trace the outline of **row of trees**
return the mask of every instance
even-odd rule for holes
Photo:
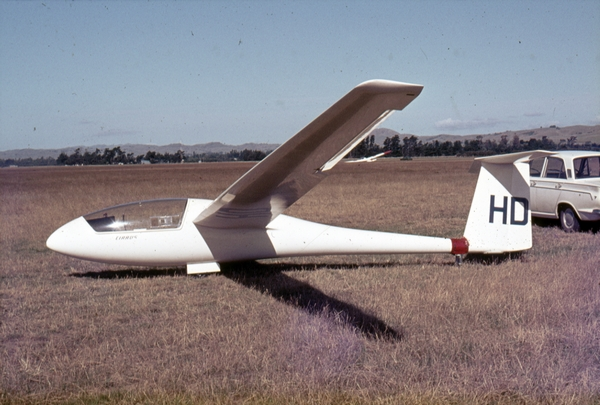
[[[587,142],[583,145],[577,144],[575,135],[557,143],[544,136],[541,140],[534,138],[522,141],[516,133],[511,139],[506,135],[502,135],[499,141],[492,139],[483,140],[483,136],[478,136],[472,140],[438,142],[423,142],[415,136],[405,137],[401,140],[399,134],[386,138],[382,146],[376,144],[374,134],[368,137],[349,153],[349,157],[358,158],[369,156],[386,151],[391,151],[390,156],[407,158],[434,156],[482,156],[540,149],[549,150],[575,149],[600,150],[600,144]],[[127,153],[118,146],[111,149],[107,148],[102,151],[98,149],[92,152],[86,150],[82,153],[80,149],[76,149],[70,156],[62,152],[57,159],[52,158],[0,159],[0,167],[15,165],[23,166],[80,165],[101,165],[155,163],[213,162],[220,161],[258,161],[263,159],[269,152],[245,149],[241,151],[233,150],[227,153],[207,153],[187,155],[184,151],[180,150],[174,153],[166,153],[162,154],[154,151],[149,151],[144,155],[135,156],[131,153]]]
[[[93,152],[85,151],[82,155],[80,147],[78,148],[70,156],[63,152],[59,156],[56,160],[56,165],[93,165],[116,164],[125,164],[134,163],[136,160],[132,153],[127,153],[121,150],[120,146],[111,149],[107,148],[102,151],[97,149]]]
[[[405,137],[401,140],[399,135],[395,135],[384,140],[383,146],[377,145],[374,135],[369,136],[350,153],[350,157],[357,158],[374,155],[386,151],[391,151],[390,156],[408,158],[434,156],[482,156],[540,149],[553,151],[557,150],[570,149],[600,150],[600,144],[587,142],[583,145],[577,144],[575,135],[565,140],[561,140],[558,144],[544,135],[541,140],[534,138],[522,141],[516,133],[511,140],[507,135],[502,135],[499,141],[492,139],[483,140],[483,136],[478,136],[473,140],[467,140],[463,142],[459,140],[442,142],[437,141],[424,143],[415,136]]]
[[[17,166],[51,166],[58,165],[62,166],[89,165],[116,165],[120,164],[167,163],[206,162],[227,161],[258,161],[263,159],[267,155],[264,151],[243,149],[242,151],[233,150],[227,153],[204,153],[200,154],[194,153],[188,156],[184,151],[180,150],[174,153],[161,153],[153,151],[149,151],[145,154],[136,156],[132,153],[128,153],[122,150],[120,146],[111,149],[107,148],[102,151],[99,148],[92,152],[86,150],[82,153],[80,148],[76,149],[73,153],[69,155],[63,152],[55,159],[50,157],[0,160],[0,167]]]

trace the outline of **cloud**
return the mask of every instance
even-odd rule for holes
[[[493,127],[501,123],[501,121],[493,118],[470,120],[456,120],[451,118],[447,118],[449,119],[442,120],[435,123],[435,127],[439,130],[449,131],[466,130],[471,130],[484,127]]]
[[[523,115],[526,117],[538,117],[545,116],[545,113],[539,112],[533,112],[529,113],[524,113]]]

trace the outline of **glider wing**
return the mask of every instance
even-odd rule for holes
[[[227,189],[205,210],[193,221],[197,226],[213,228],[264,228],[276,217],[324,179],[328,171],[367,136],[386,118],[395,110],[402,110],[420,94],[423,86],[383,80],[371,80],[358,85],[303,129],[274,151],[240,178]]]

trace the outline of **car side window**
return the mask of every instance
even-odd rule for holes
[[[566,179],[565,167],[562,159],[554,157],[549,157],[546,169],[545,178],[557,178]]]
[[[530,177],[540,177],[542,172],[545,159],[545,157],[535,159],[529,162],[530,168]]]
[[[600,177],[600,157],[586,157],[582,158],[574,159],[575,178],[579,178]]]

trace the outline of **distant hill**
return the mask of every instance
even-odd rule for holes
[[[182,149],[187,155],[207,153],[227,153],[233,150],[259,150],[265,152],[271,151],[278,147],[278,144],[255,143],[247,143],[240,145],[230,145],[219,142],[213,142],[204,144],[186,145],[179,143],[160,146],[156,145],[136,144],[124,144],[81,146],[76,146],[59,149],[20,149],[0,151],[0,159],[15,159],[51,157],[56,158],[63,152],[70,156],[77,148],[81,149],[82,153],[86,150],[93,152],[96,148],[102,151],[106,148],[110,149],[120,145],[124,152],[142,155],[149,151],[154,151],[162,154],[167,153],[174,153]],[[415,136],[424,143],[438,141],[442,143],[448,141],[452,142],[457,141],[473,140],[482,135],[484,141],[488,139],[495,139],[498,143],[503,135],[507,135],[509,143],[516,134],[522,140],[527,141],[532,138],[540,139],[544,136],[558,144],[562,139],[566,140],[575,135],[577,144],[583,145],[587,142],[594,142],[600,144],[600,125],[592,126],[577,125],[563,128],[554,127],[525,130],[500,132],[489,134],[461,135],[451,135],[443,134],[432,136]],[[374,132],[376,143],[382,146],[385,138],[399,135],[400,140],[413,134],[401,134],[393,130],[385,128],[378,128]]]

